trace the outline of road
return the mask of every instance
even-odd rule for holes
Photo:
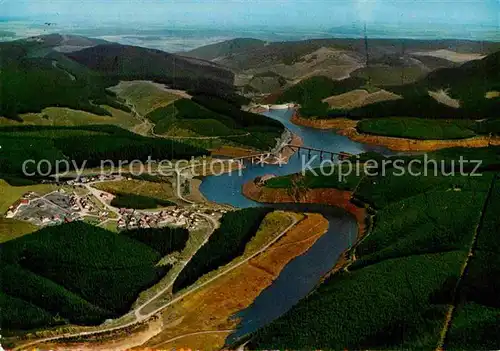
[[[13,351],[26,349],[35,345],[70,338],[89,336],[93,336],[120,330],[136,325],[150,318],[162,310],[183,299],[187,296],[223,276],[231,272],[267,250],[279,240],[292,228],[299,222],[295,217],[288,215],[292,222],[286,229],[281,232],[270,242],[256,252],[243,260],[214,276],[208,280],[183,293],[150,313],[144,315],[140,313],[141,309],[165,292],[174,284],[175,277],[169,285],[150,299],[135,309],[134,314],[135,320],[119,326],[100,329],[102,330],[80,332],[78,333],[67,333],[52,337],[45,338],[23,344],[12,349]],[[188,263],[193,256],[185,262],[184,266]],[[207,241],[205,240],[200,247]],[[214,221],[211,217],[210,221]]]

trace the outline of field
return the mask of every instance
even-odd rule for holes
[[[87,325],[100,323],[109,318],[115,318],[128,310],[140,292],[157,282],[168,270],[169,266],[156,266],[162,255],[170,250],[180,249],[182,241],[173,246],[161,245],[161,253],[137,240],[138,234],[126,236],[110,232],[100,228],[77,222],[60,226],[44,228],[33,234],[1,244],[2,256],[2,294],[14,299],[18,308],[6,310],[11,314],[3,315],[2,325],[4,329],[28,329],[47,326],[55,324],[74,323]],[[26,319],[27,312],[38,316],[33,319]],[[152,242],[141,238],[142,241]]]
[[[111,114],[111,116],[102,116],[83,111],[75,110],[59,107],[48,107],[44,109],[39,113],[31,113],[19,115],[23,120],[22,125],[60,126],[72,126],[100,124],[111,124],[122,128],[131,130],[141,122],[127,112],[107,106],[101,106]],[[0,126],[19,126],[21,122],[2,118],[0,120]]]
[[[186,141],[193,142],[197,138],[218,141],[235,145],[241,145],[257,149],[268,149],[276,145],[275,138],[280,137],[284,127],[278,122],[263,116],[247,112],[241,111],[239,106],[213,96],[197,94],[191,99],[180,99],[167,106],[161,107],[149,113],[146,118],[155,124],[154,132],[165,136],[186,137]],[[214,148],[220,145],[209,145]]]
[[[362,89],[357,89],[349,92],[338,95],[334,95],[327,98],[323,100],[323,101],[328,103],[329,107],[335,109],[350,109],[365,106],[376,102],[399,99],[402,97],[395,94],[384,90],[372,89],[376,91],[370,91]]]
[[[199,249],[174,282],[173,291],[177,292],[189,286],[205,274],[210,272],[216,269],[220,266],[227,264],[235,258],[243,254],[246,244],[255,236],[260,224],[264,218],[271,210],[266,208],[249,208],[226,214],[221,221],[221,225],[209,239],[207,243]]]
[[[467,257],[476,228],[480,228],[476,250],[459,291],[458,306],[445,344],[452,349],[498,349],[498,296],[499,286],[494,277],[499,275],[498,244],[498,218],[496,214],[499,200],[498,181],[492,190],[483,220],[482,212],[495,174],[488,172],[479,177],[453,176],[398,176],[394,173],[363,178],[354,195],[376,209],[371,232],[350,253],[350,262],[345,269],[330,277],[313,292],[283,316],[250,336],[250,349],[434,349],[437,345],[448,305],[454,301],[454,288],[459,279],[461,268]],[[485,158],[485,165],[495,162],[489,153],[496,150],[469,150],[469,155],[463,150],[457,149],[435,153],[448,162],[462,154],[465,158],[474,154],[478,158]],[[284,182],[278,178],[275,182]]]
[[[475,122],[471,121],[455,120],[434,120],[406,117],[394,117],[390,118],[365,119],[359,122],[357,127],[360,132],[368,134],[424,140],[461,139],[475,136],[477,134],[472,130]]]
[[[498,209],[500,205],[500,180],[496,179],[484,216],[482,227],[478,238],[476,251],[470,262],[470,268],[466,273],[460,292],[459,304],[451,325],[449,336],[445,344],[448,348],[459,349],[497,349],[500,344],[500,305],[498,299],[500,291],[500,285],[497,278],[500,273],[500,262],[499,258],[500,249],[499,238],[500,234],[498,230],[500,223],[498,215]]]
[[[124,99],[133,105],[138,113],[142,115],[145,115],[158,108],[166,105],[180,98],[178,95],[168,92],[161,88],[161,86],[152,82],[142,81],[134,81],[130,82],[121,82],[116,86],[109,89],[117,94],[120,98]]]

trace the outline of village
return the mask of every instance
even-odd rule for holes
[[[118,231],[168,227],[181,227],[190,230],[197,230],[206,222],[207,216],[211,217],[214,221],[218,221],[228,209],[221,206],[213,206],[202,204],[193,204],[189,206],[182,206],[176,205],[158,209],[141,210],[126,208],[117,208],[110,205],[115,195],[93,188],[91,184],[106,181],[116,181],[125,179],[121,176],[110,176],[86,177],[59,182],[53,182],[58,189],[47,194],[41,195],[31,191],[26,193],[8,208],[5,217],[31,223],[39,227],[51,226],[76,221],[85,221],[92,224],[109,228]]]

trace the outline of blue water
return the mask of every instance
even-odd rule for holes
[[[265,174],[284,175],[301,172],[303,164],[308,160],[296,154],[290,160],[287,164],[280,167],[276,165],[250,165],[243,171],[241,176],[236,172],[231,173],[218,176],[206,177],[201,184],[200,190],[207,199],[216,203],[227,204],[242,208],[256,206],[260,204],[248,199],[241,193],[243,184]],[[376,151],[382,153],[391,153],[384,148],[370,146],[355,142],[344,136],[339,135],[330,130],[321,130],[305,127],[297,126],[290,122],[293,110],[276,110],[265,113],[265,115],[280,121],[291,131],[302,138],[305,147],[307,146],[334,152],[347,152],[353,154],[358,154],[369,151]],[[322,162],[316,153],[317,159],[311,164],[317,166]]]
[[[241,319],[238,330],[227,338],[227,344],[266,325],[286,312],[310,292],[323,276],[333,268],[340,254],[345,250],[352,246],[356,239],[358,229],[356,221],[351,215],[337,208],[319,204],[263,204],[279,209],[284,209],[299,212],[321,213],[329,222],[328,231],[304,254],[293,259],[282,271],[276,280],[256,298],[253,304],[233,317]],[[214,202],[228,204],[241,208],[264,205],[245,198],[241,191],[243,184],[265,174],[285,175],[300,172],[304,161],[294,154],[287,165],[280,167],[276,165],[258,165],[250,166],[244,170],[240,176],[235,172],[218,176],[211,176],[204,179],[200,189],[207,199]],[[353,154],[357,154],[369,151],[374,151],[386,154],[391,154],[387,149],[372,147],[355,142],[330,130],[320,130],[293,125],[290,121],[293,110],[276,110],[264,114],[270,117],[280,121],[290,130],[303,139],[304,145],[334,152],[347,152]],[[318,166],[321,162],[319,156],[314,164]]]

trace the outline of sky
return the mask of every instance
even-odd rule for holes
[[[201,26],[225,28],[232,27],[314,28],[323,29],[363,22],[396,25],[403,23],[407,25],[465,25],[500,26],[500,0],[494,0],[99,0],[0,0],[0,17],[19,17],[59,23],[84,22],[91,24],[119,23],[123,25],[129,25],[133,23],[166,24],[176,26]]]

